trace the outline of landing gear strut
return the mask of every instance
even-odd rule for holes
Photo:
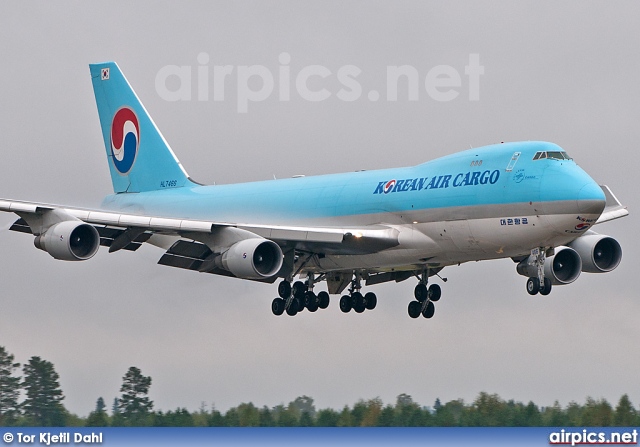
[[[377,304],[377,297],[374,292],[369,292],[364,295],[360,292],[361,288],[361,277],[360,273],[356,272],[349,288],[349,295],[343,295],[340,300],[340,308],[343,313],[349,313],[352,309],[357,313],[362,313],[366,310],[373,310]]]
[[[531,257],[533,260],[533,267],[537,273],[537,276],[533,276],[528,278],[526,285],[527,292],[531,295],[535,295],[539,293],[542,295],[547,295],[551,292],[552,286],[551,280],[545,277],[544,268],[546,257],[546,253],[544,249],[540,248],[536,248],[531,251]]]
[[[278,295],[280,296],[272,301],[272,311],[274,315],[281,315],[286,311],[287,315],[294,316],[306,308],[311,312],[315,312],[319,309],[326,309],[330,301],[329,293],[323,291],[316,295],[313,291],[314,283],[315,278],[313,274],[309,274],[307,282],[297,281],[291,284],[291,280],[282,280],[278,285]]]
[[[408,309],[408,313],[411,318],[418,318],[422,314],[424,318],[432,318],[435,312],[435,307],[433,303],[438,301],[441,296],[441,289],[439,285],[433,284],[427,288],[429,274],[427,266],[419,277],[419,281],[414,290],[414,296],[416,300],[409,303]]]

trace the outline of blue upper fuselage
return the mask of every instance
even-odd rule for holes
[[[604,205],[605,197],[600,187],[573,160],[554,157],[534,159],[538,153],[564,153],[558,145],[545,142],[515,142],[488,146],[467,150],[410,167],[213,186],[191,186],[147,192],[117,194],[106,197],[103,207],[128,213],[235,223],[275,224],[309,223],[339,225],[352,224],[355,216],[361,224],[380,223],[380,214],[391,214],[401,221],[429,221],[429,210],[452,208],[457,210],[455,219],[467,218],[462,210],[491,205],[501,205],[533,202],[543,204],[565,202],[567,213],[578,213],[593,209],[593,203]]]

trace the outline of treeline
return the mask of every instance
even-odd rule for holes
[[[223,413],[213,408],[207,410],[204,404],[195,413],[183,408],[165,412],[154,410],[154,405],[148,395],[152,380],[135,367],[130,367],[123,378],[119,397],[115,398],[109,412],[102,397],[98,398],[94,410],[85,418],[70,414],[61,403],[64,399],[53,364],[38,357],[33,357],[22,368],[23,377],[15,375],[21,366],[4,348],[0,346],[0,426],[167,426],[258,427],[355,427],[361,426],[396,427],[506,426],[515,427],[540,426],[640,426],[640,413],[633,405],[626,394],[620,398],[615,408],[604,399],[596,400],[588,397],[583,405],[573,402],[562,408],[557,401],[553,406],[540,407],[532,402],[526,404],[512,400],[506,401],[495,394],[481,392],[472,403],[466,403],[460,399],[444,403],[437,399],[432,407],[421,406],[406,394],[398,395],[394,405],[384,404],[380,398],[359,401],[351,407],[346,406],[340,410],[328,409],[316,409],[313,398],[302,396],[285,405],[256,407],[253,403],[243,403]]]

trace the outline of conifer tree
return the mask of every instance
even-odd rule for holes
[[[56,372],[52,363],[34,355],[23,368],[24,380],[22,384],[26,394],[26,398],[22,406],[24,411],[24,415],[34,424],[40,426],[64,426],[66,421],[66,411],[61,402],[64,398],[58,381],[60,377]]]
[[[108,417],[105,410],[106,406],[102,397],[99,397],[96,403],[96,407],[94,411],[90,413],[86,421],[86,426],[97,427],[104,427],[108,426]]]
[[[16,420],[19,414],[19,406],[18,401],[20,389],[20,382],[21,378],[13,376],[15,370],[20,367],[20,364],[14,362],[14,356],[8,353],[4,347],[0,346],[0,426],[12,425]]]
[[[144,426],[150,423],[148,416],[149,416],[153,408],[153,402],[149,399],[148,394],[152,380],[150,376],[143,376],[139,368],[131,366],[123,378],[123,383],[120,390],[122,394],[118,402],[118,407],[121,415],[127,426]]]

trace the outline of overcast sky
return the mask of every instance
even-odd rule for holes
[[[309,394],[319,407],[338,407],[378,396],[390,404],[402,392],[424,405],[460,398],[470,402],[483,390],[511,399],[545,405],[603,397],[614,403],[626,392],[637,407],[640,401],[637,375],[640,303],[634,266],[640,265],[637,228],[640,73],[640,5],[636,2],[288,2],[3,2],[0,6],[0,126],[3,161],[0,165],[0,197],[95,207],[112,188],[87,64],[115,59],[191,176],[202,183],[226,183],[412,165],[461,150],[502,141],[545,140],[559,144],[597,181],[609,185],[632,215],[595,228],[619,240],[625,255],[619,268],[610,274],[583,274],[575,284],[555,288],[550,296],[529,296],[510,259],[445,268],[446,283],[433,320],[411,320],[406,313],[415,281],[375,286],[379,306],[363,314],[341,314],[336,296],[326,311],[274,318],[269,308],[277,287],[155,265],[163,251],[146,245],[136,253],[99,251],[91,261],[65,264],[34,248],[30,235],[0,231],[0,343],[23,364],[34,354],[55,363],[68,410],[86,416],[101,395],[110,406],[130,365],[153,377],[150,394],[158,409],[198,408],[203,401],[224,410],[243,402],[272,406]],[[324,65],[333,75],[308,83],[315,89],[325,88],[333,95],[321,102],[304,101],[292,88],[291,101],[279,101],[277,89],[267,100],[249,104],[247,113],[238,113],[235,68],[222,101],[199,101],[196,79],[191,101],[166,102],[156,89],[156,76],[165,65],[192,66],[195,77],[199,53],[208,53],[210,76],[215,66],[266,66],[277,78],[282,52],[289,53],[292,78],[306,65]],[[458,98],[447,102],[435,101],[422,84],[430,68],[448,64],[462,75]],[[386,66],[412,65],[421,77],[418,101],[409,101],[401,83],[397,102],[386,101]],[[348,64],[361,68],[362,97],[350,103],[338,99],[337,71]],[[478,101],[470,101],[465,67],[476,53],[485,72],[480,78]],[[0,225],[10,224],[17,216],[1,214]],[[367,99],[370,89],[382,93],[378,102]]]

